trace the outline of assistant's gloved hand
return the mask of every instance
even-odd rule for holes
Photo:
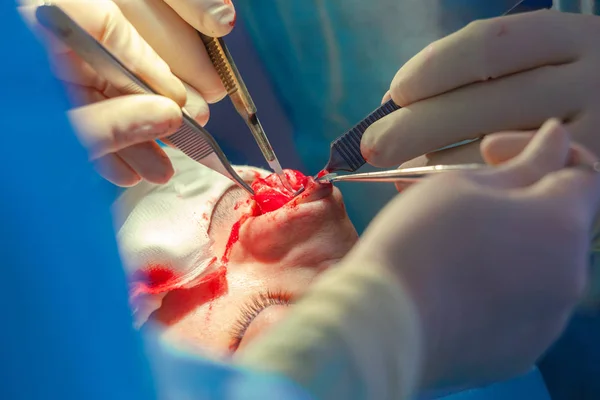
[[[121,186],[133,186],[143,178],[154,183],[164,183],[173,175],[173,168],[168,158],[154,140],[172,134],[181,124],[181,109],[182,105],[200,124],[206,124],[209,114],[208,103],[218,101],[227,94],[195,29],[211,36],[223,36],[231,30],[235,21],[235,10],[229,0],[114,0],[58,0],[52,3],[59,6],[73,19],[151,85],[161,89],[168,97],[149,95],[131,95],[99,75],[70,50],[37,24],[34,12],[40,0],[20,0],[20,11],[30,26],[48,42],[57,75],[66,85],[76,108],[70,112],[70,117],[82,142],[89,150],[91,159],[96,161],[100,173],[110,181]]]
[[[564,121],[577,142],[581,143],[595,153],[600,154],[600,137],[595,129],[600,122],[600,76],[597,72],[600,67],[600,49],[597,45],[597,38],[600,31],[600,17],[551,11],[538,11],[473,22],[461,30],[433,43],[407,62],[396,74],[385,100],[391,98],[398,104],[405,107],[373,124],[364,134],[361,146],[363,154],[370,163],[377,166],[391,166],[398,165],[451,144],[493,133],[508,131],[535,131],[549,117],[557,117]],[[479,142],[431,154],[404,166],[458,163],[479,160]]]
[[[586,287],[589,268],[590,231],[600,199],[600,175],[581,168],[563,168],[573,160],[568,133],[555,121],[549,121],[534,137],[524,151],[508,162],[491,171],[451,173],[429,179],[410,188],[386,207],[371,225],[349,258],[356,265],[375,261],[394,274],[410,294],[418,309],[424,334],[424,385],[429,386],[475,384],[506,378],[527,370],[560,334]],[[578,155],[580,160],[589,162],[589,152]]]
[[[481,153],[484,160],[491,165],[496,165],[504,163],[512,159],[521,153],[534,136],[532,133],[514,132],[501,133],[488,135],[481,141]],[[594,308],[600,310],[600,265],[595,261],[592,266],[589,283],[589,287],[582,302],[582,308]],[[572,164],[586,163],[591,164],[596,160],[596,156],[587,149],[577,143],[572,143],[570,157]],[[592,232],[592,242],[591,251],[595,254],[593,259],[597,259],[600,254],[600,218],[596,214],[596,220]]]

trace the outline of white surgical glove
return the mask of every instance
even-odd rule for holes
[[[20,0],[20,11],[31,27],[42,36],[49,45],[56,74],[66,85],[76,107],[69,114],[80,139],[87,148],[99,171],[106,179],[120,186],[133,186],[143,179],[156,183],[164,183],[172,176],[173,170],[169,159],[154,140],[172,134],[181,124],[181,109],[182,105],[200,124],[205,124],[209,116],[208,102],[214,102],[224,97],[226,92],[208,56],[200,38],[194,28],[210,36],[223,36],[232,29],[235,18],[235,11],[230,1],[213,0],[57,0],[52,3],[59,6],[74,20],[149,84],[160,89],[167,97],[151,95],[131,95],[98,74],[70,50],[37,24],[34,11],[41,0]]]
[[[384,100],[391,98],[405,109],[399,110],[373,124],[364,134],[361,145],[363,154],[370,163],[377,166],[394,166],[451,144],[493,133],[508,131],[535,131],[550,117],[559,117],[576,140],[595,153],[600,154],[600,136],[596,133],[600,120],[600,48],[597,44],[600,30],[600,17],[551,11],[538,11],[477,21],[464,28],[431,44],[406,63],[397,73]],[[432,153],[411,163],[410,166],[479,161],[478,142],[458,148]]]

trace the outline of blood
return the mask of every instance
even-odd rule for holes
[[[292,200],[296,191],[300,190],[302,187],[306,187],[312,178],[306,176],[299,171],[291,170],[283,170],[293,190],[292,192],[283,185],[277,174],[272,174],[263,179],[257,178],[252,184],[252,188],[255,193],[254,199],[259,206],[262,213],[268,213],[279,209]]]
[[[171,289],[177,285],[179,278],[169,267],[162,265],[150,265],[136,272],[132,277],[132,281],[136,282],[135,286],[132,290],[132,295],[136,296],[140,294],[155,294],[167,291]]]
[[[230,254],[232,250],[233,245],[239,240],[239,234],[241,227],[246,220],[253,216],[261,215],[260,209],[256,206],[252,206],[250,212],[241,216],[239,220],[233,224],[232,228],[227,244],[226,243],[225,251],[220,261],[225,265],[228,263]]]
[[[326,175],[329,174],[329,171],[325,169],[321,170],[317,175],[317,178],[321,178]]]
[[[238,221],[233,224],[229,238],[223,255],[220,261],[225,265],[228,263],[232,248],[239,239],[240,230],[242,226],[249,218],[266,214],[277,210],[289,203],[291,208],[296,205],[290,202],[294,198],[294,194],[303,187],[307,188],[305,194],[310,191],[309,188],[322,184],[316,182],[312,177],[306,176],[299,171],[286,169],[284,172],[293,190],[291,191],[284,187],[278,175],[274,173],[262,178],[257,174],[255,179],[251,185],[255,193],[250,211],[246,214],[242,215]],[[234,205],[234,209],[238,209],[243,203]]]
[[[239,239],[239,233],[241,226],[242,222],[244,222],[247,218],[247,216],[242,216],[242,218],[233,224],[231,232],[228,241],[226,245],[225,251],[221,259],[224,264],[228,263],[230,254],[233,246]]]
[[[170,291],[164,299],[161,306],[153,315],[153,319],[159,322],[167,325],[171,325],[177,322],[201,305],[215,300],[228,292],[227,271],[226,266],[221,265],[217,270],[202,278],[194,287],[185,289],[181,288]],[[216,256],[211,263],[217,262]]]

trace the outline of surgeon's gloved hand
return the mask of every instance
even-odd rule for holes
[[[389,204],[377,217],[349,257],[354,265],[373,264],[374,260],[397,277],[399,282],[410,294],[419,312],[425,343],[423,385],[427,387],[483,383],[505,378],[527,371],[560,334],[584,291],[588,279],[590,232],[594,215],[600,201],[600,176],[583,168],[563,168],[573,160],[569,136],[557,121],[549,121],[534,137],[524,151],[510,161],[491,171],[451,173],[429,179],[412,187]],[[587,152],[579,160],[589,162]]]
[[[110,181],[121,186],[133,186],[142,179],[155,183],[164,183],[173,175],[173,168],[168,158],[154,140],[172,134],[181,124],[181,106],[203,126],[209,118],[208,104],[224,98],[226,92],[208,56],[196,29],[210,36],[222,36],[230,32],[235,22],[235,11],[230,0],[57,0],[52,3],[59,6],[73,19],[151,85],[160,89],[167,97],[148,95],[133,95],[115,86],[93,70],[74,53],[37,24],[34,11],[41,0],[20,0],[20,10],[26,21],[48,42],[57,76],[65,83],[73,101],[77,107],[70,112],[70,117],[82,142],[89,150],[91,159],[95,161],[101,174]]]
[[[361,145],[363,154],[370,163],[377,166],[394,166],[421,157],[403,166],[416,166],[480,161],[479,142],[440,152],[433,151],[451,144],[493,133],[508,131],[536,131],[549,117],[557,117],[564,121],[575,140],[600,155],[600,137],[595,129],[600,122],[600,52],[597,39],[600,28],[600,17],[551,11],[533,12],[478,21],[430,45],[405,64],[395,76],[385,100],[391,98],[403,108],[373,124],[365,133]]]

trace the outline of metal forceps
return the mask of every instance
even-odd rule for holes
[[[492,168],[484,164],[477,164],[442,165],[387,170],[367,173],[359,173],[343,175],[339,175],[332,173],[325,175],[317,179],[318,181],[329,182],[405,182],[410,183],[418,181],[429,176],[454,171],[463,171],[489,169]]]
[[[40,5],[36,11],[36,17],[40,24],[52,33],[75,52],[86,62],[116,85],[122,93],[133,94],[161,94],[129,69],[100,43],[83,29],[61,9],[55,5]],[[183,109],[183,124],[176,132],[166,138],[165,143],[172,145],[194,160],[231,179],[242,188],[252,195],[254,195],[252,188],[235,172],[224,153],[212,135],[192,118],[187,112]]]
[[[317,181],[326,182],[397,182],[413,183],[430,176],[455,171],[476,171],[491,170],[497,167],[495,167],[484,164],[470,163],[472,164],[440,165],[395,169],[366,173],[358,173],[343,175],[339,175],[335,173],[330,173],[317,179]],[[595,173],[600,173],[600,162],[596,162],[592,164],[578,164],[568,165],[564,168],[576,168]]]
[[[286,177],[264,130],[260,122],[257,117],[257,109],[249,92],[223,39],[211,37],[198,32],[204,44],[210,59],[227,91],[229,97],[239,115],[243,118],[259,147],[263,156],[273,170],[279,177],[283,185],[290,190],[292,190],[291,186]]]

